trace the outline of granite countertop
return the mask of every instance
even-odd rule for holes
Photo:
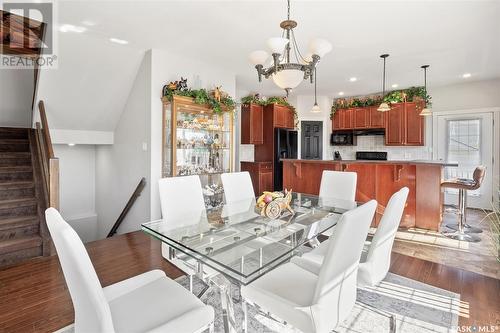
[[[387,164],[420,164],[437,165],[445,167],[457,167],[459,163],[453,162],[449,162],[441,160],[320,160],[298,159],[282,159],[282,161],[287,162],[300,161],[304,162],[325,163],[364,163]]]

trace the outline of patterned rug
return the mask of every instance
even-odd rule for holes
[[[396,316],[396,331],[400,333],[433,332],[455,332],[458,325],[458,316],[460,308],[460,295],[390,273],[379,286],[372,288],[358,289],[357,302],[349,318],[338,327],[334,332],[345,333],[375,333],[390,332],[390,320],[388,312]],[[259,312],[256,308],[248,305],[248,332],[268,333],[273,332],[296,332],[293,328],[285,326]],[[218,288],[212,287],[202,296],[201,300],[215,309],[215,333],[223,332],[223,323],[220,296]],[[240,325],[243,321],[243,312],[240,304],[235,304],[234,308],[236,321]],[[199,293],[205,285],[195,277],[193,287],[195,294]],[[182,277],[176,280],[185,287],[189,289],[189,278]],[[380,311],[375,311],[371,307]],[[237,328],[241,332],[241,327]]]
[[[396,333],[456,332],[458,324],[458,315],[461,309],[460,295],[390,273],[379,286],[372,288],[358,289],[357,302],[349,318],[333,331],[340,333],[377,333],[390,332],[390,319],[387,313],[393,314],[396,318]],[[269,333],[296,332],[293,328],[285,326],[278,322],[265,316],[254,307],[248,305],[248,332]],[[202,296],[201,300],[215,309],[215,332],[220,333],[224,332],[220,296],[218,287],[212,287]],[[236,321],[240,325],[243,321],[243,313],[240,302],[234,305]],[[204,282],[195,278],[193,286],[195,294],[199,294],[204,287]],[[190,280],[184,276],[176,280],[188,289]],[[57,333],[70,333],[74,332],[73,324],[57,331]],[[373,307],[379,311],[373,311]],[[240,326],[238,331],[242,331]]]

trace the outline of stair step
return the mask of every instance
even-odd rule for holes
[[[42,237],[34,235],[0,242],[0,267],[19,263],[28,259],[38,256],[42,256]]]
[[[35,247],[39,247],[42,243],[41,237],[37,235],[32,235],[34,236],[30,236],[13,239],[0,242],[0,255],[5,254],[10,252],[14,252]]]
[[[31,156],[30,152],[0,152],[0,167],[7,166],[27,166],[31,165]]]
[[[29,129],[25,128],[16,128],[4,127],[0,127],[0,139],[28,139]]]
[[[23,181],[33,181],[33,171],[32,166],[4,166],[0,168],[0,183],[8,182]]]
[[[0,152],[28,152],[30,151],[29,140],[27,139],[0,139]]]
[[[20,217],[0,219],[0,242],[16,238],[20,238],[34,235],[38,235],[39,229],[39,220],[38,216],[20,216]]]
[[[37,203],[36,199],[32,198],[21,198],[23,199],[4,200],[0,201],[0,219],[10,217],[16,217],[30,215],[37,215]]]
[[[34,198],[36,193],[34,183],[33,181],[19,181],[17,182],[0,182],[0,200],[14,199],[27,198]]]

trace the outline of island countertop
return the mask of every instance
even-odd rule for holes
[[[419,164],[436,165],[446,167],[457,167],[458,163],[454,162],[450,162],[441,160],[324,160],[302,159],[289,159],[283,158],[285,159],[280,159],[284,162],[290,161],[293,162],[300,162],[323,163],[342,163],[344,164],[361,163],[390,164],[412,164],[414,165]]]
[[[388,202],[393,193],[404,187],[408,187],[409,193],[406,205],[400,226],[404,228],[418,228],[438,231],[442,218],[443,191],[441,187],[444,167],[457,166],[457,163],[435,160],[407,160],[403,161],[387,160],[319,160],[297,159],[282,159],[283,167],[283,187],[297,192],[318,195],[324,170],[353,172],[357,173],[356,200],[360,202],[366,202],[372,199],[377,200],[378,204],[373,226],[377,226]]]

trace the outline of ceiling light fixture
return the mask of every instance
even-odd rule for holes
[[[109,40],[114,43],[124,45],[129,43],[128,41],[116,38],[110,38]]]
[[[424,92],[425,96],[424,101],[425,105],[423,109],[420,114],[420,116],[428,116],[432,115],[432,113],[431,109],[427,107],[427,102],[426,104],[427,96],[427,80],[426,76],[427,68],[430,66],[428,65],[422,65],[421,67],[424,71]]]
[[[321,111],[320,107],[318,106],[317,99],[317,76],[316,69],[315,67],[314,74],[315,78],[314,79],[314,93],[315,101],[313,106],[311,110],[311,113],[320,113]]]
[[[303,57],[300,51],[296,41],[293,29],[297,26],[297,22],[290,19],[290,0],[287,0],[287,20],[281,22],[279,26],[283,29],[281,37],[276,37],[268,39],[267,43],[272,55],[273,64],[267,68],[263,68],[269,56],[267,52],[261,50],[252,52],[249,57],[250,62],[254,65],[257,71],[259,82],[262,82],[262,75],[267,79],[271,77],[276,85],[286,91],[287,95],[303,81],[309,79],[312,84],[314,77],[313,73],[319,60],[325,55],[332,50],[332,44],[325,39],[317,38],[311,40],[309,46],[310,56]],[[296,58],[292,61],[292,55]]]
[[[82,33],[86,31],[87,29],[87,28],[79,26],[77,26],[69,24],[64,24],[60,26],[59,27],[59,31],[62,32],[69,32]]]
[[[351,82],[356,82],[357,80],[357,78],[356,77],[352,77],[348,80]]]
[[[464,73],[462,76],[462,78],[470,78],[472,76],[471,73]]]
[[[390,55],[388,54],[383,54],[380,56],[383,60],[383,87],[382,100],[385,96],[385,92],[386,72],[386,58]],[[389,106],[386,102],[382,101],[382,102],[380,105],[377,109],[377,111],[384,112],[390,111],[391,108]]]
[[[342,91],[338,93],[339,96],[343,96],[344,94],[344,92]]]
[[[396,88],[400,85],[396,84],[392,84],[391,88],[392,86],[392,88]]]

